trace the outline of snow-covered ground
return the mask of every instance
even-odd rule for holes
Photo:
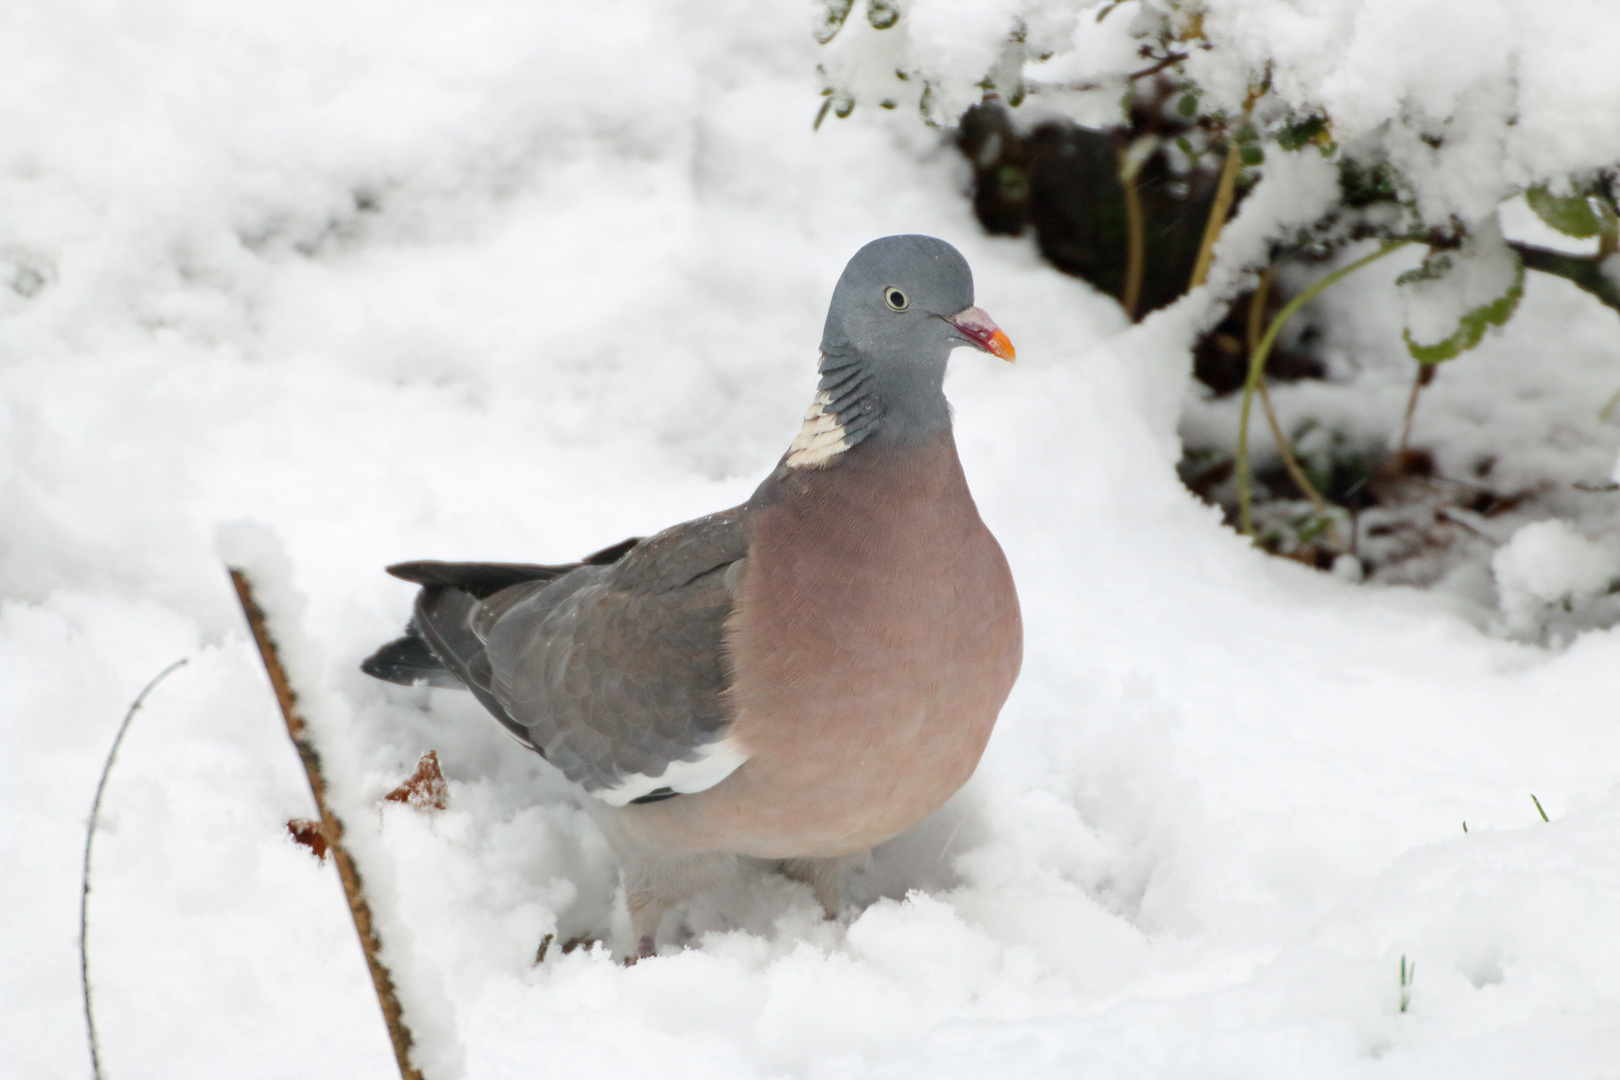
[[[1253,551],[1175,478],[1190,345],[1206,313],[1183,304],[1130,329],[1113,302],[1043,266],[1026,242],[983,238],[969,214],[961,162],[910,117],[865,110],[812,134],[818,54],[801,8],[713,2],[235,4],[61,0],[6,12],[5,336],[0,717],[1,1054],[8,1077],[86,1075],[75,953],[83,824],[107,747],[134,693],[170,660],[191,659],[152,695],[126,740],[102,810],[90,940],[104,1066],[111,1077],[387,1077],[395,1069],[334,872],[292,841],[283,825],[312,806],[219,559],[220,529],[247,520],[278,536],[291,568],[302,689],[430,1078],[697,1076],[1612,1077],[1620,1054],[1620,631],[1591,629],[1554,651],[1493,636],[1447,595],[1353,585]],[[403,623],[412,592],[379,568],[411,556],[558,561],[742,499],[790,440],[814,382],[814,350],[832,281],[861,242],[903,230],[945,236],[974,264],[981,304],[1018,344],[1016,368],[962,353],[948,383],[969,481],[1021,584],[1029,645],[1024,672],[977,777],[936,819],[879,852],[843,921],[824,924],[806,888],[758,871],[670,919],[660,958],[625,970],[602,948],[534,955],[544,934],[625,944],[611,855],[563,782],[460,696],[373,683],[355,664]],[[1479,407],[1466,393],[1449,413],[1441,388],[1522,362],[1620,389],[1614,314],[1537,274],[1505,333],[1443,374],[1419,423]],[[1568,431],[1527,407],[1476,420],[1583,481],[1602,480],[1620,437]],[[450,809],[431,814],[379,800],[432,748],[450,777]],[[1503,563],[1533,598],[1546,553],[1576,550],[1549,526]]]

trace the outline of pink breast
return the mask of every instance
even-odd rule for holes
[[[844,855],[866,850],[923,820],[971,776],[1019,670],[1022,639],[1017,597],[1004,554],[977,514],[948,439],[882,471],[842,467],[799,476],[799,489],[753,514],[747,571],[729,632],[737,719],[729,735],[747,750],[750,759],[722,783],[702,793],[648,805],[637,830],[652,840],[767,857]]]

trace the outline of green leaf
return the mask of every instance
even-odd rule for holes
[[[1326,118],[1319,115],[1313,115],[1300,120],[1289,121],[1277,132],[1277,143],[1285,151],[1294,152],[1316,140],[1326,129]]]
[[[936,127],[940,126],[939,120],[933,115],[934,103],[934,96],[931,81],[924,79],[923,89],[918,102],[919,115],[927,127]]]
[[[1251,167],[1261,165],[1264,160],[1264,151],[1258,146],[1245,146],[1240,149],[1239,157],[1242,164]]]
[[[868,21],[873,28],[881,30],[893,27],[899,20],[901,14],[900,9],[896,0],[868,0],[867,11]]]
[[[1184,94],[1177,103],[1177,111],[1183,118],[1192,119],[1197,113],[1198,98],[1192,94]]]
[[[1471,310],[1462,316],[1455,331],[1441,341],[1430,344],[1422,344],[1414,340],[1409,329],[1402,331],[1410,355],[1421,364],[1437,364],[1453,358],[1477,346],[1489,327],[1505,325],[1515,311],[1522,297],[1525,269],[1516,251],[1508,250],[1513,260],[1514,272],[1511,285],[1503,295]]]
[[[843,25],[853,5],[853,0],[825,0],[825,6],[815,21],[813,28],[813,34],[818,44],[827,44],[835,37]]]
[[[1531,209],[1542,222],[1562,234],[1576,238],[1598,237],[1603,223],[1585,195],[1553,196],[1545,185],[1538,185],[1525,192],[1526,201]]]
[[[1342,202],[1353,208],[1360,209],[1380,203],[1395,203],[1401,201],[1394,171],[1387,162],[1377,161],[1367,164],[1348,157],[1341,160],[1338,178]]]

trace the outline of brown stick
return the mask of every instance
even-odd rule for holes
[[[297,698],[279,658],[277,646],[269,633],[262,608],[256,602],[249,579],[243,571],[230,566],[229,573],[273,688],[291,739],[303,764],[320,816],[322,832],[338,871],[395,1053],[402,1080],[422,1080],[422,1075],[411,1061],[412,1034],[404,1021],[391,973],[380,958],[380,942],[355,861],[342,842],[343,826],[326,803],[326,788],[319,757],[297,705]]]
[[[1416,407],[1421,390],[1432,381],[1437,370],[1437,365],[1420,363],[1413,382],[1405,412],[1402,433],[1396,457],[1396,465],[1399,472],[1405,473],[1409,441]]]
[[[1145,225],[1137,182],[1140,163],[1133,164],[1129,146],[1119,149],[1119,178],[1122,186],[1127,225],[1127,265],[1122,300],[1126,315],[1133,323],[1137,321],[1145,262]]]
[[[1166,56],[1149,66],[1128,75],[1126,80],[1133,82],[1156,74],[1176,64],[1188,59],[1188,54],[1183,53],[1167,52]]]
[[[1203,237],[1188,286],[1188,291],[1194,290],[1205,283],[1213,258],[1213,250],[1222,231],[1234,199],[1235,187],[1241,164],[1239,148],[1234,140],[1230,146],[1218,183]]]
[[[1241,153],[1235,131],[1227,130],[1229,148],[1218,182],[1216,191],[1187,291],[1192,291],[1205,283],[1213,258],[1213,251],[1230,213],[1235,196],[1235,187],[1241,171]],[[1242,127],[1248,125],[1255,103],[1270,87],[1271,76],[1269,66],[1265,78],[1259,86],[1250,86],[1242,108]]]

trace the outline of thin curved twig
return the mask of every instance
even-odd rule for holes
[[[1405,472],[1413,421],[1421,390],[1432,381],[1438,369],[1437,365],[1419,363],[1409,396],[1404,415],[1402,431],[1396,457],[1396,467],[1400,472]]]
[[[1267,421],[1285,469],[1299,490],[1328,521],[1328,539],[1342,550],[1345,545],[1331,517],[1331,506],[1313,486],[1294,452],[1290,441],[1284,433],[1272,404],[1263,372],[1257,390]],[[1247,323],[1247,346],[1251,356],[1258,347],[1265,306],[1275,273],[1275,263],[1263,272],[1250,305]]]
[[[1266,360],[1283,325],[1303,306],[1333,284],[1357,270],[1413,242],[1411,237],[1387,242],[1377,251],[1327,275],[1295,297],[1273,318],[1257,348],[1252,351],[1242,399],[1235,465],[1235,480],[1238,487],[1240,534],[1252,536],[1252,499],[1248,445],[1248,432],[1253,400],[1264,371]]]
[[[87,944],[88,907],[93,843],[98,823],[99,810],[110,772],[126,733],[135,715],[152,691],[172,673],[190,661],[184,657],[168,665],[143,688],[129,707],[116,735],[103,767],[94,798],[88,824],[83,863],[79,936],[79,952],[82,995],[94,1080],[101,1080],[98,1043],[93,1015],[91,992],[88,973]]]
[[[1563,277],[1616,311],[1620,311],[1620,284],[1603,271],[1606,256],[1601,252],[1593,256],[1573,255],[1523,242],[1510,240],[1507,245],[1516,251],[1527,269]]]

